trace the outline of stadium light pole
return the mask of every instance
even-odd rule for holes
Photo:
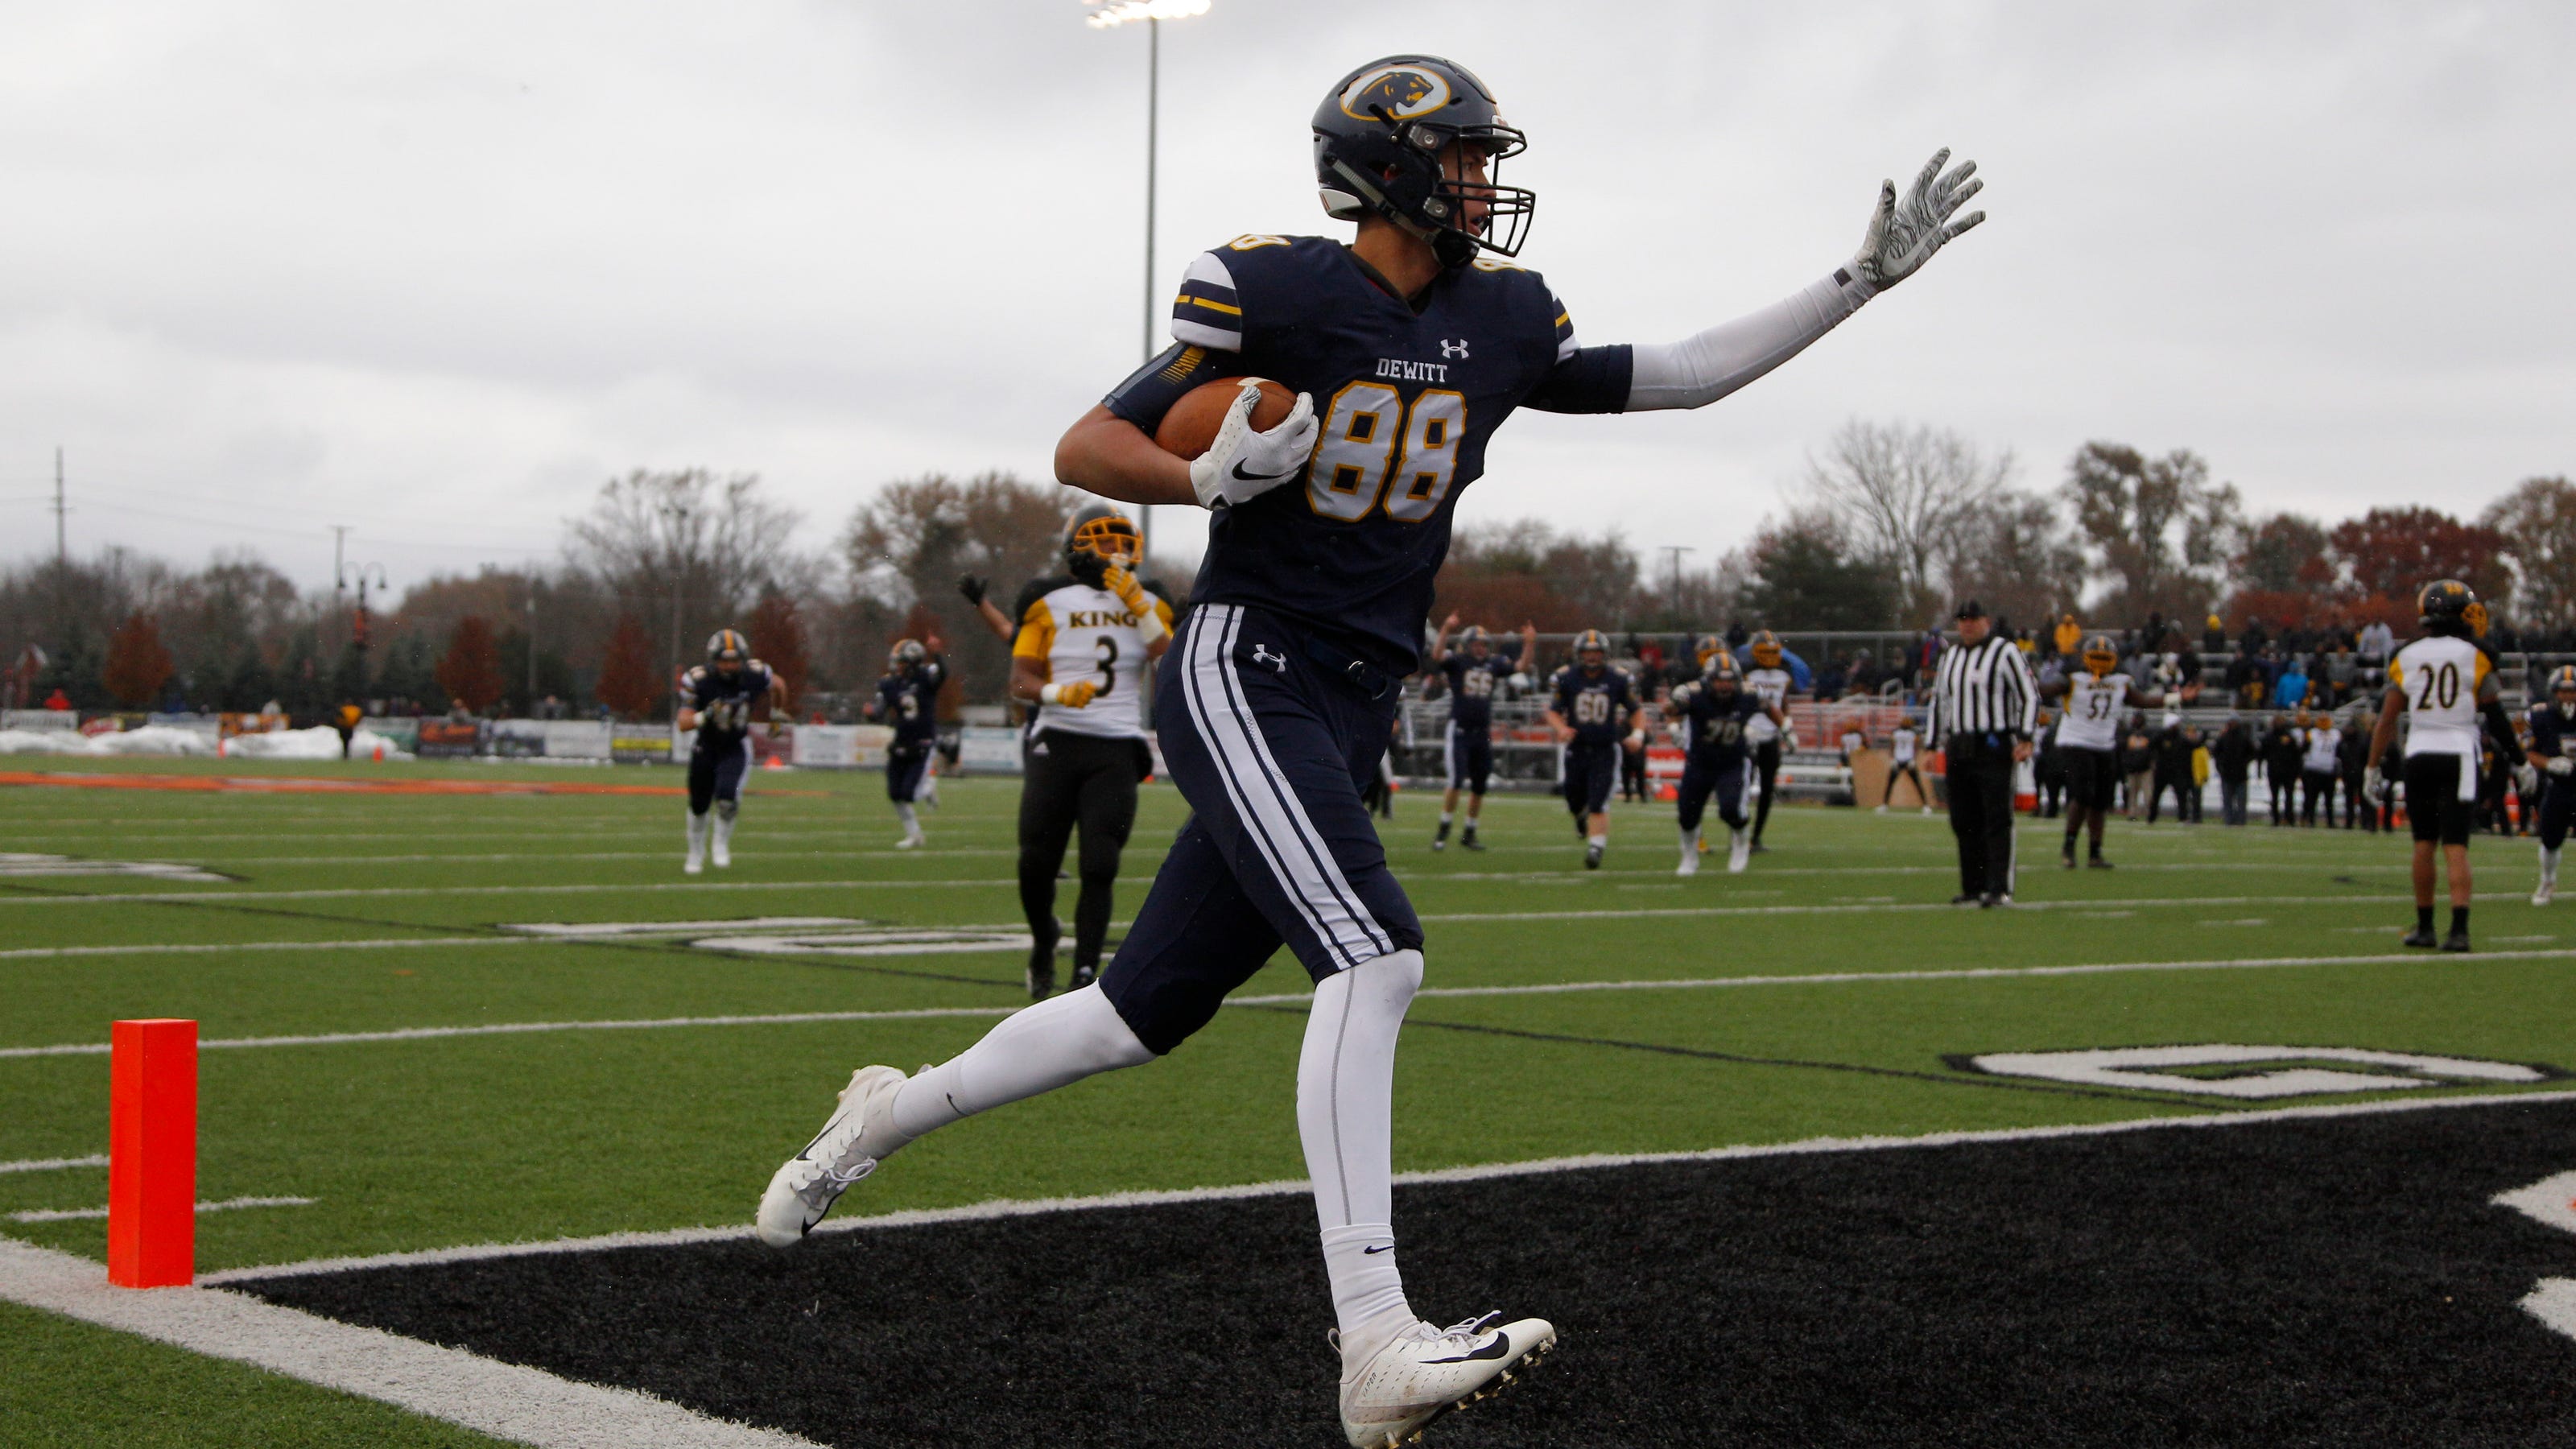
[[[1157,281],[1155,248],[1159,101],[1159,25],[1164,21],[1190,18],[1207,14],[1212,0],[1082,0],[1086,8],[1085,23],[1095,29],[1112,29],[1142,21],[1148,28],[1148,130],[1146,168],[1141,362],[1155,355]],[[1140,544],[1145,564],[1150,564],[1152,505],[1139,504]]]

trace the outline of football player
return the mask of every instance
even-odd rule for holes
[[[2079,672],[2070,672],[2061,688],[2048,692],[2065,700],[2056,738],[2067,783],[2067,808],[2061,855],[2064,868],[2075,869],[2078,834],[2090,833],[2086,865],[2100,870],[2112,867],[2103,854],[2104,833],[2121,778],[2119,724],[2131,702],[2160,707],[2167,699],[2165,692],[2138,690],[2129,674],[2118,669],[2119,651],[2107,635],[2096,634],[2083,643]]]
[[[2420,637],[2400,649],[2390,664],[2382,709],[2373,733],[2369,759],[2385,759],[2402,714],[2407,720],[2403,767],[2404,795],[2414,841],[2412,869],[2417,921],[2401,944],[2433,948],[2435,851],[2438,844],[2447,868],[2452,909],[2449,933],[2437,942],[2446,953],[2470,951],[2469,921],[2472,881],[2467,849],[2477,785],[2477,764],[2482,750],[2481,721],[2500,738],[2514,738],[2486,652],[2476,643],[2475,595],[2464,583],[2444,578],[2424,585],[2418,595]],[[2388,785],[2375,763],[2366,774],[2365,793],[2375,802],[2385,799]]]
[[[1069,521],[1064,545],[1065,575],[1034,581],[1021,595],[1010,685],[1012,696],[1034,706],[1018,825],[1020,899],[1033,939],[1025,981],[1033,999],[1043,1000],[1053,991],[1060,926],[1054,914],[1057,875],[1070,837],[1078,825],[1081,839],[1071,983],[1076,990],[1096,979],[1110,916],[1120,856],[1135,819],[1138,783],[1153,770],[1141,704],[1145,667],[1170,646],[1171,607],[1136,579],[1142,542],[1135,523],[1113,507],[1094,503],[1079,509]]]
[[[1574,642],[1575,663],[1560,668],[1551,681],[1551,703],[1544,716],[1560,742],[1562,790],[1578,834],[1586,842],[1585,868],[1599,869],[1606,851],[1609,795],[1616,781],[1622,738],[1637,701],[1627,674],[1608,665],[1608,640],[1600,630],[1587,628]]]
[[[910,850],[926,843],[915,805],[923,792],[937,738],[936,699],[947,673],[944,662],[931,654],[920,640],[899,639],[890,651],[888,672],[879,682],[876,696],[863,707],[864,718],[890,722],[895,735],[888,747],[885,771],[887,794],[905,831],[896,848]]]
[[[1469,626],[1458,635],[1458,649],[1451,650],[1449,640],[1460,619],[1453,611],[1442,624],[1432,646],[1433,690],[1444,688],[1453,702],[1444,735],[1447,787],[1432,849],[1438,852],[1447,846],[1462,788],[1468,792],[1466,820],[1460,843],[1468,850],[1483,851],[1477,829],[1492,770],[1492,702],[1507,692],[1513,665],[1493,655],[1491,638],[1481,626]],[[1535,626],[1524,622],[1519,660],[1529,662],[1535,657]]]
[[[1772,708],[1768,713],[1757,713],[1747,721],[1747,736],[1751,743],[1751,758],[1757,776],[1758,792],[1754,807],[1749,850],[1758,853],[1767,849],[1762,839],[1772,807],[1776,780],[1784,749],[1795,751],[1797,744],[1794,728],[1786,724],[1786,702],[1795,680],[1783,665],[1784,649],[1774,632],[1766,629],[1753,635],[1748,648],[1754,667],[1743,674],[1742,687]]]
[[[689,812],[684,873],[701,874],[710,855],[715,868],[730,867],[730,839],[737,819],[741,790],[751,762],[749,731],[754,704],[767,702],[775,713],[788,706],[786,683],[763,663],[751,658],[744,635],[727,627],[710,637],[706,646],[706,663],[691,667],[682,678],[676,724],[681,733],[694,732],[687,779]]]
[[[1744,798],[1752,778],[1749,725],[1756,719],[1768,719],[1776,729],[1787,722],[1783,709],[1743,686],[1743,675],[1730,655],[1720,652],[1704,666],[1701,678],[1676,687],[1671,696],[1673,709],[1686,734],[1686,763],[1677,798],[1681,855],[1676,874],[1687,877],[1698,872],[1703,815],[1712,795],[1730,833],[1728,871],[1735,874],[1745,870],[1751,852]]]
[[[1403,677],[1420,669],[1428,606],[1460,492],[1481,475],[1493,430],[1517,407],[1583,413],[1701,406],[1719,399],[1787,360],[1981,218],[1956,214],[1978,183],[1940,153],[1903,196],[1884,185],[1858,255],[1781,305],[1673,346],[1582,347],[1547,282],[1511,263],[1534,206],[1529,190],[1497,184],[1493,168],[1524,145],[1475,75],[1433,56],[1398,56],[1361,67],[1334,85],[1315,113],[1313,159],[1328,213],[1358,222],[1357,240],[1246,235],[1192,261],[1175,302],[1174,343],[1068,430],[1056,450],[1060,480],[1127,503],[1204,506],[1214,514],[1190,614],[1158,671],[1154,725],[1165,760],[1192,811],[1120,948],[1093,987],[1025,1008],[960,1056],[911,1079],[889,1067],[861,1068],[822,1131],[775,1175],[759,1216],[765,1240],[793,1244],[844,1190],[914,1138],[970,1115],[1173,1051],[1285,943],[1317,983],[1298,1074],[1298,1113],[1338,1331],[1341,1425],[1351,1445],[1396,1445],[1454,1406],[1498,1389],[1557,1338],[1544,1320],[1427,1323],[1408,1304],[1391,1230],[1391,1092],[1397,1030],[1423,975],[1423,931],[1360,804],[1360,781],[1377,766]],[[1264,431],[1250,425],[1258,390],[1246,383],[1205,453],[1189,461],[1157,447],[1153,435],[1174,401],[1204,382],[1238,375],[1278,380],[1299,397],[1286,419]],[[1244,1352],[1281,1353],[1273,1325],[1254,1324],[1240,1341]]]
[[[2532,705],[2527,713],[2528,737],[2526,760],[2539,772],[2542,783],[2538,810],[2540,874],[2531,904],[2541,906],[2549,904],[2554,895],[2560,855],[2568,831],[2571,804],[2576,804],[2576,665],[2562,665],[2550,675],[2549,699]]]

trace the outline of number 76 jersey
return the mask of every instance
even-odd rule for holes
[[[1037,727],[1086,735],[1133,738],[1146,735],[1139,689],[1147,664],[1149,639],[1140,616],[1131,612],[1115,594],[1060,577],[1037,581],[1024,593],[1014,657],[1044,661],[1047,681],[1063,685],[1086,679],[1098,688],[1082,708],[1040,705]],[[1149,600],[1162,621],[1161,635],[1169,635],[1172,619],[1170,606],[1158,597]]]

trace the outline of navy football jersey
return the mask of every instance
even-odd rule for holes
[[[1563,412],[1614,412],[1626,406],[1632,361],[1628,347],[1578,349],[1567,314],[1538,275],[1492,257],[1444,272],[1412,300],[1401,298],[1348,247],[1329,238],[1255,235],[1203,254],[1191,264],[1175,301],[1172,346],[1104,399],[1109,411],[1151,434],[1174,401],[1197,385],[1226,376],[1260,376],[1313,396],[1320,438],[1303,475],[1246,503],[1214,513],[1193,600],[1245,605],[1292,617],[1396,675],[1417,672],[1434,577],[1447,552],[1457,497],[1484,469],[1486,443],[1507,415],[1522,405]]]
[[[1604,668],[1599,675],[1587,675],[1579,666],[1569,665],[1560,668],[1552,681],[1554,707],[1559,717],[1576,730],[1576,743],[1595,745],[1615,742],[1624,734],[1626,717],[1636,705],[1627,674],[1616,668]]]
[[[2544,757],[2576,756],[2576,721],[2563,716],[2553,701],[2531,706],[2527,715],[2530,732],[2529,749]],[[2576,775],[2567,776],[2547,775],[2543,779],[2552,790],[2576,786]]]
[[[927,746],[937,735],[936,699],[945,677],[944,661],[931,657],[912,670],[883,676],[878,687],[878,703],[881,717],[894,728],[897,746]]]
[[[1501,692],[1513,666],[1507,661],[1491,656],[1479,662],[1461,650],[1452,650],[1440,665],[1451,700],[1450,722],[1470,732],[1484,732],[1491,728],[1493,699]]]
[[[747,734],[753,706],[769,694],[772,676],[768,666],[755,659],[746,661],[738,672],[728,676],[704,664],[692,667],[683,678],[682,701],[701,716],[694,743],[701,748],[729,747],[738,744]]]
[[[1746,758],[1750,743],[1748,728],[1756,717],[1766,719],[1762,697],[1743,687],[1723,695],[1700,684],[1690,684],[1675,692],[1687,724],[1687,747],[1692,757],[1704,764],[1736,763]]]

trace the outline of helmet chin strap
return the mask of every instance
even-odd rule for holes
[[[1473,258],[1479,248],[1473,238],[1452,227],[1426,225],[1402,213],[1371,180],[1337,157],[1332,163],[1333,169],[1374,212],[1433,249],[1436,258],[1446,270],[1463,266]]]

